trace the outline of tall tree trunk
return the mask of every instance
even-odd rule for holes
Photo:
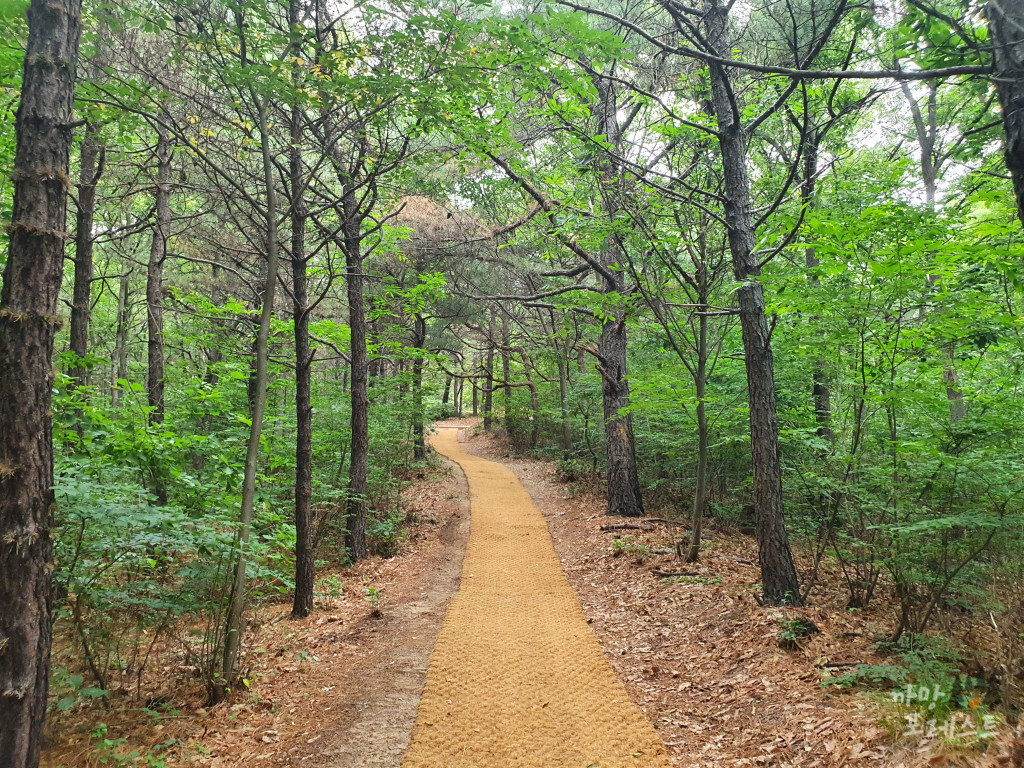
[[[936,202],[937,184],[941,163],[937,158],[935,149],[939,136],[937,84],[929,79],[926,83],[927,91],[924,111],[907,81],[900,81],[901,90],[910,110],[914,125],[920,154],[920,168],[925,191],[925,200],[928,211],[934,216]],[[955,343],[951,340],[941,345],[944,359],[943,375],[951,421],[955,423],[963,419],[966,414],[966,406],[955,365]],[[940,285],[941,277],[930,272],[927,276],[928,287],[934,289]]]
[[[156,155],[158,165],[155,193],[155,222],[152,234],[146,284],[148,341],[147,348],[147,394],[149,409],[149,422],[151,426],[163,424],[165,414],[165,372],[163,300],[163,267],[166,260],[171,218],[170,203],[170,190],[172,146],[168,132],[161,126],[158,131]],[[162,468],[155,465],[151,468],[153,489],[159,505],[167,504],[167,490]]]
[[[91,310],[91,286],[93,275],[93,253],[96,188],[103,169],[104,148],[98,139],[99,127],[94,123],[89,123],[81,145],[75,239],[74,278],[70,322],[70,349],[77,359],[69,372],[76,387],[87,385],[88,368],[82,360],[88,355],[89,339],[88,335]]]
[[[453,378],[450,376],[446,376],[445,382],[442,394],[441,405],[443,406],[448,405],[451,398],[451,393],[453,389]]]
[[[305,203],[305,180],[302,160],[303,114],[299,106],[294,106],[291,115],[289,156],[291,240],[291,261],[293,285],[293,317],[296,364],[295,378],[296,438],[296,462],[294,519],[296,531],[295,589],[292,612],[293,619],[307,616],[313,609],[315,565],[311,504],[312,488],[312,431],[311,374],[313,357],[309,332],[309,310],[305,245],[307,214]],[[289,20],[293,30],[300,24],[300,1],[292,0],[289,7]]]
[[[351,346],[351,451],[347,509],[347,548],[353,561],[367,558],[366,529],[366,502],[369,441],[367,379],[368,375],[367,328],[364,301],[360,227],[355,190],[347,190],[342,203],[346,220],[344,227],[344,243]]]
[[[148,331],[147,382],[148,404],[150,408],[149,421],[150,425],[163,424],[165,411],[163,291],[162,284],[164,263],[166,259],[171,217],[170,204],[170,190],[172,145],[167,129],[159,127],[156,155],[158,165],[155,193],[155,222],[152,235],[147,274],[147,327]]]
[[[1004,155],[1014,186],[1018,215],[1024,225],[1024,5],[1018,0],[989,0],[987,8],[993,46],[996,87],[1000,102],[1005,136]]]
[[[531,367],[528,359],[524,353],[522,356],[525,374],[530,392],[531,412],[531,423],[529,444],[531,449],[536,449],[539,439],[540,417],[540,409],[538,389],[537,385],[532,374]]]
[[[203,385],[206,390],[212,392],[219,380],[219,375],[216,367],[222,360],[222,353],[217,347],[204,348],[206,359],[206,369],[203,376]],[[196,422],[195,435],[209,436],[213,426],[213,414],[204,406],[203,413]],[[201,443],[193,453],[192,462],[193,471],[197,473],[202,472],[206,464],[207,457],[205,448]]]
[[[644,511],[636,459],[632,414],[623,412],[630,403],[630,388],[627,376],[627,329],[625,317],[604,320],[598,344],[599,369],[602,379],[602,387],[607,469],[607,514],[631,517],[644,516]],[[605,240],[601,255],[601,264],[608,271],[601,277],[605,294],[623,294],[625,290],[622,267],[622,244],[616,232]],[[615,84],[607,78],[600,78],[595,83],[600,98],[599,113],[604,135],[615,148],[621,141]],[[597,161],[602,180],[603,204],[608,222],[613,225],[618,217],[620,203],[617,197],[622,182],[618,159],[613,156],[603,156]],[[626,313],[623,306],[617,314]]]
[[[494,343],[489,338],[486,356],[485,379],[485,386],[483,394],[483,422],[485,431],[490,431],[492,424],[492,405],[494,385]],[[490,333],[493,337],[493,313],[492,315],[490,329]]]
[[[705,400],[708,356],[707,326],[708,320],[707,315],[703,313],[698,316],[697,355],[697,363],[694,374],[694,379],[697,401],[696,411],[698,431],[698,446],[696,484],[693,507],[691,540],[686,562],[698,562],[701,542],[703,517],[705,511],[707,491],[708,441],[708,423]],[[699,301],[706,306],[708,298],[704,295]]]
[[[602,328],[598,348],[602,386],[606,449],[607,479],[607,514],[631,517],[643,516],[644,512],[635,454],[635,442],[631,415],[620,412],[629,405],[630,392],[625,368],[627,336],[625,319],[606,321]]]
[[[276,190],[274,184],[274,165],[271,149],[266,104],[253,94],[257,105],[266,201],[265,220],[266,257],[266,273],[262,296],[262,305],[255,347],[256,371],[251,413],[251,420],[244,471],[240,517],[237,537],[238,551],[225,631],[225,644],[221,683],[226,686],[233,683],[237,675],[237,665],[243,629],[242,616],[247,600],[246,576],[248,547],[253,517],[260,445],[269,379],[268,365],[271,322],[273,314],[278,265],[277,220]]]
[[[6,768],[34,768],[38,765],[47,704],[52,622],[51,576],[53,565],[53,547],[50,533],[54,508],[51,397],[53,380],[52,359],[63,264],[69,161],[77,53],[81,29],[80,0],[32,0],[28,12],[29,29],[19,105],[15,120],[16,145],[13,206],[8,253],[0,299],[0,607],[0,763]]]
[[[128,335],[128,297],[132,273],[129,269],[120,276],[119,285],[117,313],[116,321],[114,362],[115,366],[115,379],[111,392],[111,402],[113,407],[119,407],[122,389],[121,381],[127,381],[128,373],[127,339]]]
[[[424,419],[422,389],[424,364],[421,352],[417,351],[413,360],[412,369],[413,429],[414,459],[423,460],[426,456],[424,436]],[[426,343],[426,323],[422,316],[417,314],[414,321],[414,345],[417,350],[422,350]]]
[[[511,400],[512,396],[511,377],[510,340],[509,322],[507,313],[503,311],[501,324],[502,330],[501,340],[502,348],[501,352],[502,360],[502,371],[504,383],[503,388],[503,400],[504,418],[507,430],[509,417],[511,410]]]
[[[725,67],[713,62],[709,67],[712,92],[712,107],[717,121],[724,176],[725,210],[729,244],[735,277],[740,284],[737,293],[747,376],[756,530],[764,599],[767,604],[799,603],[800,590],[784,520],[781,462],[778,441],[778,426],[773,357],[770,341],[771,331],[766,315],[760,264],[754,251],[755,241],[744,131],[733,108],[731,75]],[[732,46],[728,31],[728,5],[722,5],[719,0],[706,0],[705,24],[707,40],[717,56],[731,58]]]
[[[557,362],[559,385],[559,395],[561,440],[563,455],[567,456],[572,447],[571,430],[568,408],[568,389],[567,360],[560,349],[557,353]]]
[[[812,396],[818,436],[831,443],[833,439],[831,423],[831,402],[827,374],[827,362],[823,356],[818,355],[813,362],[812,381]],[[801,203],[807,212],[813,207],[818,169],[818,135],[815,134],[808,143],[804,159],[804,176],[801,188]],[[815,248],[808,246],[805,250],[805,265],[808,271],[807,279],[815,285],[819,282],[817,275],[812,271],[820,265]]]

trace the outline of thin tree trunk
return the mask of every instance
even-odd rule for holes
[[[525,353],[522,357],[523,361],[525,375],[528,383],[531,399],[531,415],[532,419],[529,444],[531,449],[536,449],[539,439],[540,417],[540,410],[538,388],[531,371],[531,367]]]
[[[706,314],[700,314],[698,318],[697,363],[694,378],[697,400],[696,412],[698,429],[698,446],[696,487],[694,499],[691,541],[685,562],[698,562],[702,532],[702,523],[706,505],[708,453],[708,423],[705,400],[708,356],[707,327],[708,319]],[[706,304],[708,299],[702,296],[701,303]]]
[[[990,0],[986,8],[990,24],[991,38],[993,45],[996,88],[1000,102],[1005,135],[1004,155],[1014,186],[1018,215],[1024,225],[1024,5],[1018,0]]]
[[[215,347],[204,349],[207,361],[203,379],[204,388],[211,392],[220,379],[215,366],[222,361],[222,352]],[[198,420],[195,429],[197,435],[208,436],[212,430],[213,422],[213,414],[205,407],[204,411]],[[195,472],[200,472],[205,468],[207,455],[205,450],[201,444],[193,454],[192,467]]]
[[[290,213],[291,223],[291,261],[293,285],[293,316],[296,363],[295,381],[296,435],[296,463],[294,519],[296,531],[295,564],[295,585],[292,618],[306,617],[313,609],[315,566],[311,504],[312,488],[312,419],[311,390],[312,354],[309,330],[309,310],[305,245],[307,214],[305,203],[305,181],[302,162],[303,114],[299,106],[292,108],[290,131],[289,166],[291,197]],[[289,7],[289,21],[294,30],[300,23],[300,1],[292,0]]]
[[[827,374],[828,370],[825,358],[820,355],[814,359],[812,374],[812,397],[817,428],[816,434],[831,444],[833,439],[831,423],[831,405]],[[818,169],[818,139],[816,133],[807,146],[804,161],[804,177],[801,189],[801,203],[808,212],[814,203],[814,194]],[[808,271],[807,279],[815,285],[819,282],[817,275],[812,271],[820,265],[815,249],[808,246],[805,250],[805,265]]]
[[[567,362],[565,358],[562,354],[558,354],[557,360],[559,384],[559,399],[561,427],[561,439],[563,454],[567,456],[572,447],[571,432],[571,427],[569,419],[568,404],[568,389]]]
[[[937,84],[933,81],[927,81],[926,111],[922,109],[908,82],[901,80],[900,87],[911,113],[919,146],[921,174],[925,190],[925,200],[928,211],[934,215],[935,211],[938,175],[940,170],[940,164],[936,157],[935,149],[939,131],[937,103]],[[943,377],[952,424],[962,420],[966,414],[966,406],[955,365],[955,345],[953,341],[942,344],[942,354],[945,359],[943,366]],[[941,284],[939,275],[928,273],[927,278],[928,287],[934,289]]]
[[[89,339],[88,335],[91,310],[91,286],[93,275],[93,254],[96,187],[103,170],[104,148],[98,139],[99,127],[94,123],[88,123],[81,146],[75,238],[74,278],[70,322],[70,350],[76,358],[70,372],[74,387],[87,385],[88,369],[84,362],[89,350]]]
[[[367,558],[366,531],[366,503],[369,442],[367,378],[368,372],[367,329],[364,302],[360,226],[354,190],[347,190],[343,202],[346,221],[344,225],[347,287],[351,341],[351,451],[347,509],[347,548],[353,561]]]
[[[172,146],[168,132],[161,126],[158,131],[156,155],[158,165],[155,193],[155,222],[152,234],[146,284],[148,341],[147,346],[147,395],[149,410],[149,425],[154,426],[163,424],[165,413],[165,370],[163,299],[163,267],[166,259],[171,217],[170,204],[170,189]],[[154,465],[152,469],[153,490],[158,504],[165,505],[168,499],[165,479],[161,467]]]
[[[712,91],[712,107],[717,121],[724,176],[725,208],[728,238],[735,277],[740,284],[737,293],[747,376],[756,528],[764,599],[767,604],[799,603],[800,590],[784,520],[781,464],[778,441],[778,426],[771,333],[766,315],[760,264],[754,252],[755,240],[744,134],[738,115],[734,113],[730,75],[726,67],[712,63],[709,68]],[[718,57],[731,57],[732,46],[728,31],[728,5],[721,5],[719,0],[708,0],[704,20],[708,42]]]
[[[38,765],[47,705],[52,622],[51,576],[53,567],[53,546],[50,533],[54,507],[51,397],[53,381],[52,359],[63,264],[70,146],[77,54],[81,28],[81,6],[79,0],[32,0],[28,10],[29,29],[19,105],[15,120],[14,193],[8,252],[0,301],[0,607],[0,762],[6,768],[34,768]]]
[[[232,685],[237,675],[237,665],[243,628],[242,617],[247,597],[246,579],[247,551],[253,518],[260,443],[269,381],[268,365],[270,332],[278,270],[277,213],[273,158],[271,153],[266,104],[254,95],[257,105],[266,197],[266,274],[263,289],[261,313],[255,348],[256,377],[252,401],[251,420],[244,470],[240,519],[237,537],[238,551],[225,631],[225,644],[221,683],[225,686]]]
[[[453,389],[453,378],[450,376],[446,376],[445,382],[442,394],[441,405],[443,406],[447,405],[451,399],[451,393]]]
[[[120,382],[127,381],[128,371],[127,339],[128,331],[127,305],[132,272],[129,270],[122,274],[119,281],[119,286],[115,338],[115,381],[111,391],[111,402],[113,407],[119,407],[122,389]]]
[[[485,386],[483,394],[483,422],[485,431],[490,431],[492,424],[492,405],[494,385],[494,343],[489,339],[486,356],[485,379]],[[493,315],[492,313],[490,332],[493,335]]]
[[[502,334],[501,338],[502,348],[501,352],[502,360],[502,370],[504,383],[503,388],[503,399],[504,419],[507,429],[509,416],[511,411],[512,388],[510,383],[511,379],[510,338],[508,315],[502,311]]]
[[[424,419],[422,389],[424,364],[421,353],[417,351],[413,360],[412,368],[413,430],[414,458],[422,461],[426,456],[424,436]],[[422,350],[426,343],[426,325],[422,316],[417,314],[414,323],[414,345],[418,351]]]
[[[155,195],[155,207],[156,217],[152,235],[147,274],[147,327],[148,331],[147,382],[148,404],[150,408],[149,423],[155,425],[163,423],[165,414],[163,290],[162,284],[164,263],[166,258],[170,226],[170,189],[172,146],[168,132],[160,126],[156,150],[157,172]],[[165,495],[161,502],[167,502]],[[165,490],[157,493],[165,494]]]

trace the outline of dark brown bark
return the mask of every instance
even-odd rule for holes
[[[602,378],[602,387],[607,469],[607,514],[633,517],[644,516],[644,511],[635,452],[635,441],[631,414],[622,412],[630,403],[630,388],[627,376],[627,329],[625,317],[604,320],[598,344],[599,371]],[[616,232],[606,238],[599,261],[605,269],[601,277],[603,291],[608,294],[625,294],[623,271],[622,245]],[[618,105],[614,82],[603,78],[595,81],[600,99],[598,112],[603,133],[615,148],[622,142],[618,118]],[[597,162],[602,177],[604,214],[610,223],[614,223],[618,215],[621,171],[615,158],[607,155]],[[626,312],[623,306],[617,314]]]
[[[631,415],[620,412],[629,405],[630,391],[625,369],[627,335],[625,320],[620,318],[603,324],[599,344],[599,371],[601,375],[605,432],[607,475],[607,514],[634,517],[642,516],[644,512],[635,454],[635,442]]]
[[[8,254],[0,297],[0,607],[0,764],[7,768],[34,768],[38,765],[47,703],[52,621],[51,575],[54,557],[51,534],[54,506],[51,398],[53,378],[52,358],[63,263],[70,146],[77,53],[81,29],[81,6],[79,0],[32,0],[28,12],[29,32],[23,72],[21,99],[15,120],[16,145],[13,206]]]
[[[524,353],[523,360],[524,370],[530,392],[531,412],[530,438],[529,443],[531,449],[536,449],[539,439],[540,417],[540,409],[538,388],[533,376],[529,360]],[[508,381],[508,376],[506,373],[506,381]]]
[[[1004,155],[1014,186],[1018,215],[1024,225],[1024,5],[1018,0],[990,0],[987,9],[990,26],[990,38],[993,46],[996,87],[1001,107],[1005,136]]]
[[[355,561],[367,558],[366,529],[366,504],[369,439],[368,414],[369,405],[367,389],[368,370],[367,329],[363,291],[363,259],[361,249],[360,225],[355,192],[347,189],[343,202],[343,208],[346,219],[344,226],[344,245],[351,346],[351,451],[347,509],[348,516],[346,542],[350,557]]]
[[[502,331],[501,341],[502,347],[501,351],[503,379],[505,383],[503,386],[503,399],[504,417],[507,429],[508,420],[511,409],[511,399],[512,395],[510,362],[510,336],[508,315],[503,310],[501,323]]]
[[[114,362],[115,368],[115,378],[111,392],[111,402],[114,407],[119,407],[122,389],[119,381],[127,381],[128,371],[127,342],[128,326],[128,297],[132,272],[129,270],[122,274],[119,281],[118,304],[116,322]]]
[[[712,63],[709,68],[712,91],[712,107],[716,117],[724,177],[725,215],[735,278],[741,285],[736,291],[742,334],[747,378],[752,460],[753,490],[758,548],[764,599],[767,604],[799,603],[800,590],[784,520],[781,462],[778,441],[778,425],[771,332],[766,315],[760,264],[754,251],[755,241],[744,131],[733,108],[731,75],[723,65]],[[717,0],[707,0],[704,22],[707,40],[716,56],[731,57],[732,47],[728,29],[728,7]]]
[[[484,371],[485,379],[483,394],[483,425],[485,431],[490,431],[492,424],[492,407],[494,384],[494,354],[495,350],[493,341],[489,337],[486,355],[486,362]],[[493,337],[494,327],[493,311],[489,328],[489,334]]]
[[[447,405],[451,398],[451,394],[453,387],[453,378],[447,375],[443,389],[441,403],[443,405]]]
[[[414,456],[415,460],[423,460],[426,455],[424,436],[424,419],[422,389],[424,363],[420,352],[416,352],[413,360],[412,371],[413,422],[412,426],[413,436]],[[424,318],[417,314],[414,319],[414,328],[413,345],[418,350],[422,350],[426,343],[426,324]]]
[[[160,126],[156,148],[157,172],[155,191],[155,220],[147,269],[146,295],[147,299],[147,397],[149,409],[149,422],[151,426],[163,424],[165,414],[165,370],[163,299],[163,267],[166,260],[171,218],[170,201],[171,161],[173,149],[168,132]],[[153,466],[152,470],[152,487],[158,504],[165,505],[168,501],[166,483],[161,466]]]
[[[75,239],[74,277],[70,318],[70,335],[69,346],[76,359],[70,371],[75,387],[87,385],[87,367],[83,362],[89,351],[88,334],[91,310],[91,286],[93,275],[93,251],[96,189],[103,169],[104,148],[98,139],[98,125],[89,122],[81,145]]]
[[[156,148],[157,172],[155,191],[155,217],[147,273],[146,295],[147,299],[147,396],[150,409],[149,420],[151,425],[163,423],[165,411],[163,289],[163,268],[167,254],[167,247],[170,231],[170,193],[172,145],[168,132],[162,126],[158,131],[158,139]]]
[[[705,510],[707,493],[707,471],[709,454],[708,433],[709,428],[705,402],[707,377],[707,366],[709,355],[707,332],[708,316],[701,313],[698,317],[697,350],[697,363],[693,372],[697,401],[696,412],[698,428],[698,445],[696,486],[693,506],[691,539],[686,562],[698,562],[700,550],[703,518]],[[702,296],[699,303],[707,304],[707,296]]]
[[[819,356],[813,361],[812,384],[812,397],[818,436],[831,443],[833,439],[831,423],[831,405],[827,374],[827,363],[823,357]],[[814,204],[814,197],[818,167],[818,134],[808,138],[804,160],[803,181],[801,188],[801,203],[808,212]],[[817,285],[818,278],[814,271],[820,264],[815,249],[808,246],[805,250],[805,265],[808,271],[807,278],[811,283]]]
[[[312,428],[311,377],[313,356],[309,332],[309,309],[305,239],[307,220],[305,200],[305,178],[302,161],[303,115],[300,108],[294,107],[291,114],[289,160],[290,191],[291,259],[293,290],[293,317],[296,364],[295,376],[296,440],[296,466],[294,519],[296,531],[295,564],[295,588],[292,612],[292,618],[304,618],[313,610],[315,562],[311,505],[312,489]],[[300,22],[300,3],[294,0],[289,6],[289,20],[294,29]]]
[[[563,452],[566,457],[572,448],[571,427],[568,409],[568,388],[567,359],[561,354],[562,350],[558,350],[557,362],[559,383],[559,393],[561,440]]]

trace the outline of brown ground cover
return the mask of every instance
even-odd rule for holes
[[[638,563],[636,548],[663,549],[673,545],[675,528],[659,524],[644,525],[645,530],[601,531],[602,526],[623,521],[604,517],[602,500],[588,489],[561,482],[551,462],[508,457],[502,442],[477,435],[464,448],[507,465],[516,474],[546,518],[558,557],[604,652],[631,697],[657,729],[676,766],[1024,766],[1024,746],[1013,741],[1013,728],[1005,723],[987,751],[962,751],[932,741],[905,741],[885,726],[893,711],[863,695],[820,687],[824,675],[842,673],[850,664],[883,662],[870,646],[892,620],[884,601],[867,612],[846,612],[840,583],[828,572],[809,609],[763,609],[752,599],[758,577],[752,538],[713,527],[701,564],[686,566],[669,554],[653,554]],[[78,708],[52,717],[44,766],[90,767],[102,765],[93,732],[102,720],[121,754],[171,742],[160,754],[168,766],[336,766],[340,768],[398,768],[408,742],[427,665],[449,602],[457,590],[468,526],[468,488],[456,470],[427,477],[405,493],[405,505],[417,523],[398,558],[376,559],[333,574],[345,588],[339,598],[318,602],[317,611],[305,621],[290,622],[285,603],[260,610],[252,644],[252,688],[220,706],[205,709],[203,691],[188,675],[173,647],[159,646],[160,659],[143,681],[141,700],[113,696],[110,709]],[[785,651],[777,643],[780,622],[799,616],[810,618],[822,632]],[[372,618],[363,590],[367,582],[387,595],[382,618]],[[163,700],[178,713],[151,718],[137,709],[148,700]],[[654,575],[652,568],[693,574],[669,579]],[[616,537],[633,548],[612,545]]]
[[[638,549],[670,551],[683,527],[651,523],[638,530],[601,531],[603,526],[631,521],[604,516],[602,499],[589,489],[561,482],[553,463],[509,456],[503,441],[479,435],[467,448],[483,456],[501,460],[516,474],[545,515],[565,571],[604,650],[630,694],[658,730],[676,766],[825,766],[1024,765],[1024,748],[1013,740],[1014,727],[1001,723],[999,735],[985,750],[966,750],[931,740],[917,741],[900,737],[903,720],[885,701],[820,685],[826,676],[839,676],[857,664],[885,663],[872,647],[891,625],[891,608],[881,600],[868,611],[848,612],[838,574],[827,572],[808,609],[763,608],[753,599],[759,578],[753,537],[711,527],[700,564],[685,564],[672,554],[651,554],[638,563]],[[781,649],[777,640],[782,623],[799,617],[812,620],[821,632],[802,641],[794,651]],[[657,577],[655,570],[688,574],[669,578]]]

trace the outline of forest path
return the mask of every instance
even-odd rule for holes
[[[667,753],[652,725],[632,702],[605,657],[563,572],[543,517],[513,473],[500,464],[468,454],[459,443],[457,428],[441,428],[431,445],[463,468],[471,490],[471,527],[460,590],[451,605],[431,658],[414,731],[402,768],[669,768]]]

